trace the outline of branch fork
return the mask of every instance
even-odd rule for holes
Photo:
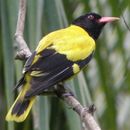
[[[15,37],[14,37],[17,44],[18,52],[17,51],[15,59],[26,60],[30,57],[32,53],[31,52],[28,47],[23,37],[24,36],[16,32]]]

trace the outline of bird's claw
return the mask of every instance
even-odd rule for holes
[[[93,115],[96,110],[96,108],[94,104],[93,104],[91,105],[90,105],[88,109],[86,110]]]

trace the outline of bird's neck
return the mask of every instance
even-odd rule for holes
[[[86,27],[86,26],[82,24],[82,25],[78,23],[74,23],[76,24],[72,24],[78,26],[84,29],[95,41],[97,40],[101,32],[101,30],[97,29],[91,29],[93,28],[90,29]]]

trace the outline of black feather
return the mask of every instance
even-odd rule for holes
[[[29,70],[32,63],[36,54],[36,52],[35,50],[32,54],[27,60],[24,66],[24,73],[28,71]]]
[[[42,71],[45,73],[49,73],[61,67],[64,67],[60,69],[63,69],[67,67],[72,65],[73,63],[73,62],[67,59],[66,56],[58,53],[56,53],[56,51],[51,49],[47,49],[43,51],[44,52],[49,55],[47,57],[47,54],[45,58],[45,55],[44,57],[42,52],[42,58],[41,56],[38,61],[31,66],[30,69],[32,71],[36,70],[37,72],[37,70]]]
[[[43,93],[44,90],[47,89],[52,86],[69,78],[74,75],[73,71],[73,67],[72,67],[74,63],[78,64],[81,70],[84,66],[88,64],[88,63],[91,59],[93,54],[92,54],[88,57],[86,59],[75,62],[71,61],[66,58],[66,55],[60,54],[55,51],[56,50],[50,49],[45,49],[44,51],[40,53],[40,57],[37,62],[30,66],[30,70],[29,68],[30,74],[34,71],[39,71],[40,73],[40,75],[31,75],[32,77],[30,82],[31,86],[31,87],[28,91],[25,96],[25,98],[30,98],[32,96],[38,95]]]
[[[44,50],[39,53],[37,54],[39,54],[43,57],[45,58],[56,53],[57,52],[53,49],[46,49]]]
[[[41,77],[33,77],[31,81],[31,86],[32,86],[30,90],[26,93],[25,98],[29,98],[33,96],[38,95],[44,92],[45,89],[47,89],[52,86],[67,79],[73,75],[74,74],[73,71],[72,67],[69,67],[56,74],[50,77],[46,80],[45,80]]]
[[[30,102],[29,98],[28,100],[22,100],[24,101],[18,100],[12,110],[12,113],[10,114],[14,115],[19,116],[23,114],[24,112],[24,110],[25,112],[28,107]]]
[[[90,61],[92,59],[93,55],[94,52],[92,52],[88,57],[83,60],[77,61],[79,62],[75,62],[78,64],[80,68],[81,69],[87,65]]]
[[[19,87],[24,85],[26,82],[25,77],[25,73],[19,81],[14,88],[14,90],[19,88]]]

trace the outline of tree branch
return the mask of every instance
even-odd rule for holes
[[[78,113],[78,114],[83,122],[85,123],[85,125],[88,129],[89,130],[101,130],[101,129],[97,123],[96,122],[93,116],[93,111],[94,113],[95,109],[94,105],[90,106],[89,108],[83,107],[80,103],[74,96],[70,90],[67,90],[67,88],[65,88],[63,84],[58,84],[56,88],[56,93],[58,96],[59,97],[64,101],[77,113]]]
[[[16,59],[25,60],[31,55],[31,52],[26,43],[23,37],[24,27],[25,22],[26,8],[26,0],[20,0],[19,4],[19,8],[18,17],[17,26],[15,36],[15,40],[17,44],[18,50],[17,54],[16,55]]]
[[[67,96],[66,94],[66,90],[65,88],[60,86],[61,87],[57,87],[58,89],[56,91],[61,94],[60,95],[64,101],[65,102],[70,106],[72,107],[75,112],[79,114],[80,117],[85,124],[88,129],[91,130],[101,130],[100,128],[94,119],[92,115],[89,110],[89,109],[84,108],[74,96],[70,95]],[[15,36],[15,39],[17,43],[18,48],[18,52],[16,58],[21,60],[25,60],[25,59],[29,58],[29,57],[31,54],[31,52],[28,47],[23,37],[24,27],[25,20],[26,8],[26,0],[20,0],[19,9],[17,25]]]

